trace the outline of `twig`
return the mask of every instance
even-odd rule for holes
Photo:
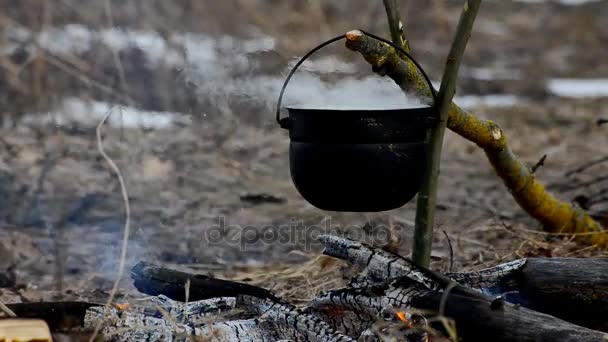
[[[454,254],[452,245],[451,240],[449,236],[445,230],[443,230],[443,232],[447,240],[448,245],[449,249],[449,266],[448,270],[450,273],[453,272],[453,262]]]
[[[134,102],[129,95],[129,89],[128,89],[125,75],[124,68],[119,55],[118,50],[112,48],[112,55],[116,70],[118,71],[121,89],[127,100],[127,104],[133,107]],[[111,0],[104,0],[104,10],[106,17],[108,29],[112,29],[114,25],[113,20]],[[124,138],[124,118],[122,110],[120,114],[121,126],[121,138],[125,139]]]
[[[124,272],[130,229],[130,207],[128,193],[122,173],[114,161],[106,153],[103,145],[102,134],[102,128],[106,121],[112,113],[113,108],[111,108],[98,124],[96,128],[97,147],[99,152],[117,177],[119,182],[124,203],[125,211],[125,221],[123,231],[123,236],[121,246],[120,258],[117,278],[115,281],[109,296],[108,300],[105,305],[106,310],[110,307],[118,290],[119,283],[122,278]],[[101,328],[103,321],[100,321],[96,326],[93,333],[88,342],[94,342]]]
[[[13,310],[12,310],[8,307],[1,301],[0,302],[0,311],[4,312],[4,313],[10,317],[17,317],[17,316]]]
[[[444,317],[445,315],[445,307],[449,295],[452,290],[457,284],[456,282],[452,281],[447,286],[444,290],[441,297],[438,314],[439,316]]]
[[[539,160],[531,169],[531,173],[534,174],[540,167],[544,166],[545,161],[547,157],[547,156],[545,153]]]
[[[437,199],[437,184],[442,146],[448,117],[448,113],[455,91],[459,67],[480,5],[482,0],[465,0],[463,9],[453,41],[447,58],[446,67],[442,78],[441,85],[435,104],[440,119],[438,125],[430,130],[427,167],[424,179],[417,200],[417,207],[412,258],[419,265],[428,267],[430,260],[432,237],[432,232],[434,224],[434,216]]]
[[[580,173],[591,167],[605,162],[608,161],[608,156],[603,156],[605,157],[602,157],[587,163],[575,169],[570,171],[565,174],[566,177],[569,177],[577,173]]]
[[[384,6],[386,10],[389,28],[391,35],[391,40],[396,44],[402,47],[405,51],[409,52],[410,50],[409,42],[406,40],[403,29],[403,25],[400,19],[399,10],[397,0],[383,0]]]

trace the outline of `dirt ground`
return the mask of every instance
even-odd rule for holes
[[[348,266],[320,255],[322,249],[313,237],[320,232],[332,231],[381,245],[398,246],[401,255],[408,255],[412,238],[415,200],[398,210],[378,213],[340,213],[319,211],[301,198],[291,182],[288,167],[288,137],[272,124],[273,114],[262,106],[243,107],[242,103],[225,114],[219,106],[208,119],[196,117],[168,127],[154,129],[108,125],[103,128],[104,147],[123,173],[129,195],[131,223],[126,273],[119,292],[119,300],[142,296],[132,287],[127,270],[141,260],[264,286],[299,304],[324,290],[342,285],[349,273]],[[44,124],[20,121],[24,113],[43,110],[68,94],[81,96],[73,79],[47,101],[27,103],[27,99],[4,111],[12,116],[0,131],[0,300],[6,303],[46,300],[105,300],[117,273],[125,211],[118,180],[99,153],[94,126]],[[509,38],[492,40],[484,51],[483,42],[473,40],[466,67],[484,67],[484,56],[493,55],[492,66],[525,64],[524,76],[516,81],[463,78],[459,91],[464,94],[490,94],[507,92],[525,96],[509,106],[472,105],[475,114],[498,122],[507,133],[512,149],[532,167],[544,154],[548,158],[536,174],[559,198],[570,201],[581,195],[592,198],[591,210],[598,213],[606,209],[608,180],[595,178],[608,174],[608,162],[568,177],[568,172],[608,153],[608,126],[596,126],[596,119],[608,117],[608,97],[571,99],[548,95],[539,80],[553,76],[608,77],[608,64],[601,60],[608,37],[599,27],[602,6],[596,4],[574,7],[555,5],[503,5],[491,1],[479,21],[480,27],[501,26],[510,30]],[[432,265],[435,270],[471,271],[521,257],[608,256],[608,252],[577,245],[568,238],[548,235],[517,206],[477,146],[449,132],[443,153]],[[422,56],[428,57],[434,46],[445,45],[457,16],[447,15],[457,4],[448,1],[446,7],[436,9],[417,21],[436,20],[432,37],[420,32],[419,26],[413,25]],[[534,26],[524,25],[531,15],[529,10],[567,18],[545,25],[550,41],[558,39],[552,33],[570,32],[558,44],[524,33],[534,31]],[[141,108],[181,111],[190,100],[184,97],[172,102],[142,101]],[[274,62],[268,73],[280,73],[283,57],[266,53],[252,58]],[[581,40],[579,25],[569,32],[567,25],[587,19],[591,28]],[[561,68],[556,53],[567,50],[570,69]],[[282,40],[280,44],[295,56],[306,50]],[[522,61],[507,58],[505,50],[518,51]],[[443,54],[437,52],[428,64],[439,66]],[[274,35],[290,26],[268,28],[264,32]],[[2,92],[4,104],[9,103],[16,93]],[[578,39],[587,52],[571,52]],[[85,96],[101,100],[109,100],[93,90]],[[343,20],[319,30],[342,29]],[[201,100],[193,106],[197,108],[217,103]],[[165,93],[169,90],[156,85],[149,91]],[[514,15],[498,20],[506,11],[515,11]],[[49,68],[47,78],[60,71]],[[539,40],[547,50],[537,50]],[[107,60],[100,66],[114,66]],[[594,55],[593,66],[586,65]],[[531,69],[543,74],[538,78]],[[17,12],[12,20],[21,20]],[[407,7],[406,14],[417,8]],[[200,93],[191,95],[200,100]]]

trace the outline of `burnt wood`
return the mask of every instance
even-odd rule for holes
[[[191,274],[157,266],[143,262],[140,262],[131,269],[131,276],[134,281],[134,285],[140,292],[151,295],[164,295],[174,300],[185,301],[186,287],[187,282],[190,281],[189,296],[189,301],[194,301],[212,298],[225,297],[234,297],[240,295],[247,295],[259,298],[269,299],[275,301],[280,300],[271,292],[262,288],[242,283],[214,278],[199,274]]]

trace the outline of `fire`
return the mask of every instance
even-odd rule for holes
[[[411,322],[407,317],[406,313],[402,311],[397,311],[396,314],[397,318],[401,321],[405,323],[408,327],[410,327],[412,326]]]
[[[397,317],[402,321],[407,323],[408,322],[409,322],[407,318],[406,319],[406,315],[405,312],[399,311],[397,312],[396,313]]]
[[[114,305],[116,306],[115,307],[120,310],[126,310],[130,308],[131,306],[131,304],[127,303],[118,303]]]

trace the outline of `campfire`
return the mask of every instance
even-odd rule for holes
[[[186,340],[255,341],[454,341],[460,339],[468,341],[605,341],[608,337],[608,323],[605,319],[608,309],[608,259],[542,258],[519,259],[477,272],[442,274],[417,266],[408,259],[375,247],[341,237],[323,235],[318,238],[325,247],[324,254],[346,261],[359,271],[348,286],[322,293],[303,306],[296,306],[263,288],[243,283],[219,279],[199,274],[190,274],[142,262],[137,263],[130,272],[136,289],[150,296],[148,300],[114,304],[109,307],[99,304],[81,302],[12,304],[8,306],[21,318],[33,317],[45,319],[53,331],[70,334],[94,331],[98,326],[103,339],[117,341],[163,341]]]

